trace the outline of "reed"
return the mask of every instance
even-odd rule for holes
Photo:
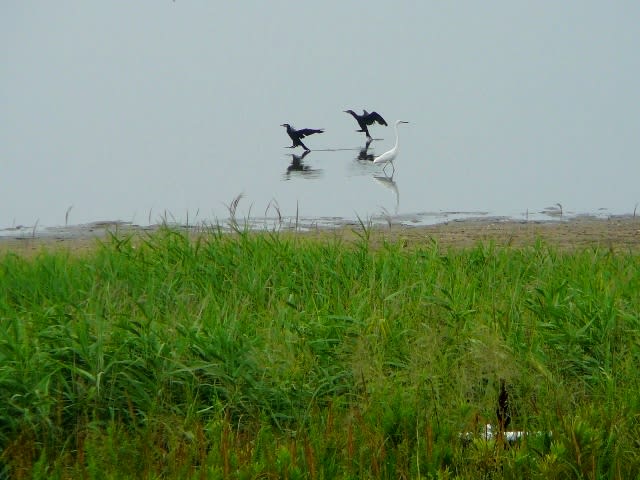
[[[541,242],[524,249],[481,244],[469,249],[443,250],[435,241],[409,250],[401,242],[372,245],[370,227],[362,223],[357,242],[306,240],[303,235],[247,232],[237,221],[231,235],[215,227],[195,237],[169,227],[145,236],[112,236],[86,255],[47,250],[30,259],[6,252],[0,259],[0,477],[21,478],[363,478],[637,478],[640,474],[640,370],[640,256],[629,253],[587,248],[564,254]],[[479,432],[487,422],[495,425],[500,380],[506,382],[513,430],[550,432],[509,446],[497,439],[465,441],[460,432]]]

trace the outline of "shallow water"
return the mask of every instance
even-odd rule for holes
[[[584,214],[603,216],[633,213],[640,201],[640,162],[634,161],[640,146],[639,92],[635,80],[640,72],[633,47],[640,42],[640,7],[632,6],[625,11],[584,5],[577,19],[572,9],[549,2],[528,6],[497,2],[489,8],[471,3],[462,8],[438,4],[378,5],[369,9],[342,4],[303,5],[294,13],[285,5],[260,5],[256,7],[192,5],[181,1],[130,5],[73,3],[44,5],[36,10],[17,4],[6,8],[0,24],[7,57],[1,72],[0,157],[2,164],[0,231],[7,234],[105,221],[146,226],[166,222],[193,225],[227,223],[236,198],[235,217],[256,226],[273,224],[336,225],[361,222],[427,224],[472,217],[548,219]],[[393,127],[371,126],[375,140],[365,152],[365,139],[352,117],[342,112],[347,108],[377,110],[390,124],[400,118],[412,123],[400,126],[400,151],[392,179],[364,157],[383,153],[394,144]],[[327,130],[304,140],[312,151],[299,161],[303,149],[290,150],[282,123]],[[361,42],[362,27],[386,31],[382,40]]]

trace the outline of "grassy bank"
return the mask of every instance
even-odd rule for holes
[[[399,242],[371,248],[366,228],[357,242],[309,241],[297,236],[211,233],[194,240],[179,232],[164,230],[144,238],[113,238],[95,250],[77,257],[63,252],[46,252],[29,259],[6,252],[0,259],[0,475],[19,478],[638,478],[640,465],[640,256],[590,248],[563,254],[543,244],[525,248],[500,248],[486,244],[463,250],[444,250],[434,243],[406,250]],[[460,432],[480,432],[485,423],[495,423],[500,380],[508,389],[511,429],[538,432],[509,447],[502,440],[461,439]]]

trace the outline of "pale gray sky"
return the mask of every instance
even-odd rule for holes
[[[324,172],[316,181],[281,181],[292,152],[282,148],[290,143],[280,123],[327,129],[307,142],[312,149],[358,147],[364,143],[344,109],[376,109],[390,122],[400,117],[412,122],[403,132],[397,182],[401,194],[400,211],[483,210],[511,214],[560,202],[582,212],[604,207],[615,213],[631,212],[640,198],[638,149],[640,145],[639,80],[640,2],[540,1],[291,2],[127,1],[95,2],[61,0],[4,2],[0,8],[0,161],[2,166],[0,228],[18,224],[60,224],[71,205],[71,222],[111,219],[143,221],[166,209],[177,216],[196,209],[201,217],[224,216],[224,204],[243,192],[258,215],[273,199],[288,213],[301,206],[309,215],[369,215],[390,200],[370,179],[369,170],[355,174],[350,166],[357,152],[312,152],[307,161]],[[379,154],[393,142],[393,130],[377,128],[374,135],[385,138],[373,145]]]

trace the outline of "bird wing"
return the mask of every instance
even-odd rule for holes
[[[374,111],[374,112],[369,113],[367,117],[367,124],[371,126],[374,122],[378,122],[379,124],[387,126],[387,123],[381,115]]]
[[[325,131],[322,129],[314,129],[304,128],[306,129],[301,129],[297,131],[297,132],[300,137],[300,138],[304,138],[306,136],[317,133],[322,133]]]

